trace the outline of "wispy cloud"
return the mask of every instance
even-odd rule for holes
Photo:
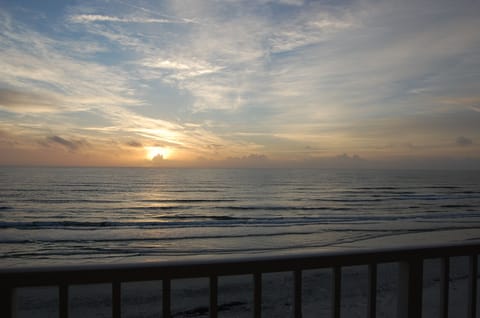
[[[11,91],[18,91],[8,95],[11,102],[15,99],[17,103],[22,99],[24,103],[33,96],[45,96],[38,101],[42,104],[54,104],[61,111],[68,109],[78,110],[84,108],[106,107],[105,105],[117,104],[128,105],[141,104],[140,100],[131,94],[132,91],[126,79],[125,73],[119,68],[105,66],[95,62],[81,60],[71,57],[71,53],[62,45],[62,41],[46,36],[26,27],[20,23],[4,23],[5,29],[0,35],[1,40],[0,49],[1,58],[0,63],[0,84],[15,88]],[[47,103],[45,100],[52,101]]]
[[[148,58],[140,62],[141,65],[145,67],[161,71],[156,75],[166,82],[177,81],[183,81],[193,77],[215,73],[221,70],[223,67],[211,65],[208,62],[191,59],[184,59],[184,60],[173,57],[174,58]]]
[[[184,20],[178,20],[162,18],[156,18],[135,16],[129,17],[121,17],[104,15],[96,14],[80,14],[78,15],[73,15],[69,17],[69,21],[76,23],[106,22],[132,23],[158,23],[162,24],[165,23],[192,23],[192,21]]]
[[[4,108],[6,110],[14,112],[50,112],[59,110],[58,100],[52,96],[38,94],[0,88],[0,108]]]

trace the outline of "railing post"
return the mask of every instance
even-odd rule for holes
[[[0,293],[0,316],[3,317],[10,318],[8,317],[13,317],[13,308],[14,288],[13,288],[9,286],[1,286]]]
[[[477,270],[478,262],[478,257],[477,254],[469,256],[469,288],[468,311],[468,318],[475,318],[477,309],[476,307],[477,301],[477,282],[478,268]]]
[[[210,313],[209,317],[212,318],[217,318],[218,310],[217,306],[218,304],[218,280],[217,276],[211,276],[210,279],[210,304],[209,313]]]
[[[163,318],[170,318],[171,314],[171,281],[168,279],[164,279],[162,283],[162,306]]]
[[[423,259],[419,257],[415,257],[403,262],[399,263],[399,278],[398,291],[397,314],[397,318],[421,318],[422,312],[423,276]]]
[[[439,318],[447,318],[449,309],[449,282],[450,274],[449,276],[450,268],[450,261],[448,257],[444,257],[440,259],[440,303],[439,301],[440,307],[440,313]]]
[[[114,281],[112,284],[112,317],[115,318],[120,318],[121,316],[121,283],[118,281]]]
[[[341,302],[341,280],[342,276],[341,271],[341,267],[337,266],[333,268],[332,287],[332,318],[340,318]]]
[[[69,310],[69,302],[68,304],[69,298],[69,289],[68,285],[64,284],[63,284],[59,286],[59,317],[62,318],[68,318]]]
[[[377,285],[377,264],[373,263],[374,264],[369,264],[368,269],[368,293],[367,314],[367,318],[375,318],[376,316],[376,307]]]
[[[293,272],[294,278],[294,317],[297,318],[301,318],[302,316],[302,272],[301,270],[297,270]]]
[[[262,306],[262,274],[260,273],[255,273],[254,276],[254,296],[253,294],[254,302],[254,318],[261,318]]]

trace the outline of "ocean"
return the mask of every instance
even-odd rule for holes
[[[297,253],[350,248],[371,248],[402,245],[451,243],[461,241],[480,240],[480,172],[464,171],[411,171],[288,169],[175,169],[141,168],[24,168],[2,167],[0,171],[0,267],[161,261],[167,259]]]

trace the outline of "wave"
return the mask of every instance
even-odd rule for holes
[[[210,203],[229,202],[234,202],[238,200],[232,199],[146,199],[144,200],[139,200],[139,202],[154,203]]]
[[[444,208],[474,208],[477,206],[465,204],[450,204],[448,205],[442,205],[439,207]]]
[[[205,240],[255,238],[295,236],[300,236],[317,235],[320,231],[278,231],[280,232],[265,233],[230,234],[226,232],[214,235],[191,235],[167,237],[118,237],[78,239],[65,239],[61,238],[57,239],[20,239],[16,238],[0,240],[0,244],[41,244],[48,243],[77,244],[113,243],[118,242],[124,245],[129,243],[138,242],[163,242],[189,240]],[[329,232],[352,233],[360,233],[380,235],[380,234],[395,235],[406,233],[418,233],[439,231],[480,229],[480,225],[458,225],[454,226],[440,226],[433,228],[429,227],[415,228],[391,229],[354,228],[341,228],[329,229]]]
[[[128,207],[121,209],[124,210],[136,210],[140,211],[163,210],[169,210],[184,209],[195,208],[191,206],[181,206],[171,205],[169,206],[140,206]]]
[[[233,210],[251,210],[274,211],[315,211],[313,210],[321,211],[325,210],[336,211],[343,211],[352,210],[352,208],[346,207],[328,207],[322,206],[318,207],[300,206],[219,206],[214,209]]]
[[[419,222],[423,220],[434,220],[438,222],[445,220],[470,218],[476,220],[480,218],[480,215],[475,211],[459,213],[444,213],[436,211],[432,211],[423,214],[421,213],[398,215],[392,214],[388,215],[384,214],[368,215],[335,215],[313,216],[241,217],[223,215],[181,215],[157,216],[158,221],[101,221],[97,222],[93,221],[43,221],[21,222],[0,222],[0,229],[76,229],[104,229],[139,228],[143,229],[156,228],[184,228],[207,227],[238,227],[243,226],[256,227],[254,226],[273,227],[278,226],[282,227],[319,224],[357,224],[376,223],[392,221],[410,221]]]
[[[265,237],[285,236],[290,235],[315,235],[317,232],[286,232],[280,233],[224,236],[167,238],[161,238],[102,240],[82,241],[84,242],[75,240],[55,241],[25,241],[17,243],[40,243],[39,248],[34,251],[19,251],[13,250],[0,255],[0,258],[55,259],[62,258],[66,256],[70,258],[80,257],[84,260],[90,258],[95,259],[104,258],[148,256],[183,256],[213,254],[260,253],[289,250],[299,250],[309,248],[316,248],[336,246],[340,244],[360,242],[366,240],[383,238],[415,233],[425,233],[448,230],[460,230],[479,229],[480,227],[468,226],[464,227],[446,227],[435,229],[430,228],[412,229],[383,230],[373,231],[369,229],[360,229],[356,230],[346,229],[336,229],[335,232],[346,232],[350,234],[335,239],[309,242],[293,240],[288,244],[273,246],[233,246],[203,247],[199,248],[192,246],[186,248],[168,244],[155,247],[140,245],[129,245],[124,243],[135,242],[162,241],[188,239],[196,240],[201,239],[227,239]],[[49,247],[52,243],[64,248],[42,247],[46,242]],[[69,243],[74,244],[74,248],[70,248]]]
[[[163,189],[162,192],[169,193],[215,193],[222,192],[222,190],[214,189],[205,189],[197,188],[194,188],[190,189],[169,189],[167,190]]]
[[[128,222],[112,222],[108,221],[100,222],[81,222],[71,221],[49,222],[45,221],[23,222],[0,222],[0,229],[14,228],[15,229],[63,229],[76,228],[97,229],[130,228],[183,228],[206,227],[236,227],[244,225],[253,226],[282,226],[303,224],[307,223],[312,224],[315,222],[329,223],[334,222],[354,222],[355,218],[273,218],[231,218],[217,217],[209,221],[176,221]]]
[[[77,203],[121,203],[124,201],[116,200],[109,200],[101,199],[103,200],[89,199],[45,199],[31,198],[33,199],[21,200],[24,202],[39,203],[52,204],[56,204]]]
[[[120,242],[124,243],[133,242],[145,242],[156,241],[154,242],[167,241],[194,240],[201,239],[221,239],[244,238],[269,237],[296,235],[311,235],[317,233],[312,231],[305,232],[295,231],[288,231],[286,232],[264,233],[236,234],[230,234],[226,233],[217,235],[196,235],[176,237],[155,237],[127,238],[123,237],[119,238],[84,239],[80,240],[76,239],[37,239],[31,240],[19,239],[1,240],[0,244],[14,244],[37,243],[67,243],[78,244],[79,242],[92,243],[101,243]]]

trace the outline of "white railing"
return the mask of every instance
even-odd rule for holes
[[[277,272],[293,272],[294,317],[302,317],[302,271],[323,268],[332,268],[332,318],[340,318],[342,266],[368,265],[368,289],[367,318],[376,318],[377,290],[377,264],[399,262],[399,281],[397,309],[397,318],[416,318],[422,316],[423,266],[424,260],[437,258],[441,260],[440,290],[439,308],[441,317],[447,317],[449,309],[449,283],[450,273],[449,266],[451,257],[464,256],[469,257],[468,296],[468,318],[476,318],[477,284],[477,266],[480,244],[470,244],[386,249],[341,251],[299,255],[217,259],[209,260],[169,261],[157,263],[136,264],[68,266],[62,267],[0,269],[0,317],[14,317],[13,304],[15,300],[15,288],[37,286],[58,286],[59,298],[59,318],[67,318],[69,314],[69,286],[79,284],[110,283],[112,287],[112,317],[116,318],[121,317],[121,302],[122,282],[162,280],[163,290],[162,311],[164,317],[171,317],[171,281],[176,279],[205,277],[209,278],[210,299],[209,316],[213,318],[217,317],[218,277],[225,276],[251,274],[253,281],[253,317],[261,317],[262,307],[262,274]]]

